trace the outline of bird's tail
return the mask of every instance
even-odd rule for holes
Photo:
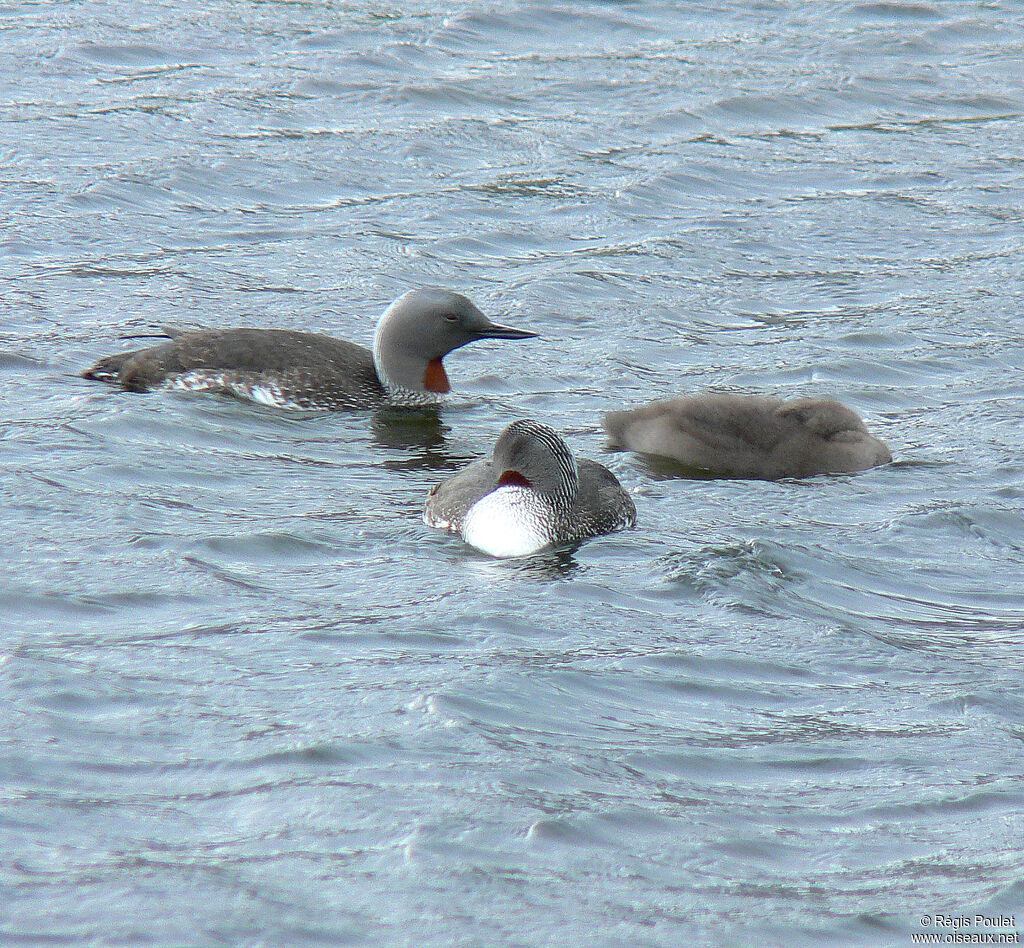
[[[185,334],[189,331],[170,326],[162,325],[152,332],[124,334],[117,338],[123,340],[150,339],[174,339]]]
[[[113,354],[100,359],[92,366],[81,374],[83,378],[105,382],[119,384],[121,379],[121,371],[124,365],[138,353],[135,352],[127,352]]]
[[[142,390],[146,388],[146,384],[137,379],[135,372],[125,372],[125,367],[144,350],[134,350],[105,356],[81,374],[83,378],[121,385],[127,389]],[[126,334],[119,337],[123,340],[152,339],[175,339],[185,332],[172,327],[160,326],[156,331],[145,333]]]

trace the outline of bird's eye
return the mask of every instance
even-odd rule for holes
[[[458,315],[454,313],[446,313],[444,317],[448,322],[454,322],[458,321]]]

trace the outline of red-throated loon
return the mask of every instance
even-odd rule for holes
[[[82,374],[87,378],[110,382],[130,391],[145,391],[159,386],[225,393],[283,407],[349,409],[434,404],[451,388],[441,359],[449,352],[480,339],[522,339],[536,337],[536,333],[492,323],[467,297],[442,288],[420,288],[406,293],[387,308],[377,324],[373,352],[353,343],[319,334],[277,329],[240,328],[187,331],[166,330],[171,340],[152,347],[108,356]]]
[[[467,543],[491,555],[501,557],[525,556],[550,546],[576,543],[586,538],[635,525],[636,511],[632,500],[611,472],[593,460],[575,459],[565,441],[550,427],[531,420],[518,420],[506,427],[496,441],[491,460],[479,460],[434,487],[427,498],[423,520],[430,526],[461,534]]]

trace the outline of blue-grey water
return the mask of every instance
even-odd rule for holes
[[[910,944],[912,933],[953,931],[942,916],[1016,916],[974,933],[1024,929],[1024,382],[1024,8],[1017,2],[581,2],[38,2],[11,0],[0,11],[0,697],[0,944],[591,946]],[[446,284],[542,339],[468,346],[446,360],[456,393],[437,418],[276,410],[206,395],[117,393],[76,373],[154,326],[260,325],[323,331],[366,343],[386,303],[419,284]],[[836,395],[893,448],[894,464],[855,476],[772,483],[672,479],[604,446],[599,417],[607,409],[706,388],[783,396]],[[527,561],[491,561],[419,521],[429,486],[490,446],[504,423],[525,415],[556,426],[579,453],[606,462],[636,498],[638,528]]]

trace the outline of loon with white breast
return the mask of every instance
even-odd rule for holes
[[[491,460],[478,460],[434,487],[427,498],[423,518],[426,525],[460,534],[467,543],[495,557],[525,556],[555,545],[573,544],[587,538],[635,525],[636,517],[635,504],[610,471],[595,461],[575,458],[565,441],[552,428],[531,420],[518,420],[505,427],[494,446]]]
[[[111,383],[131,391],[146,391],[160,386],[228,394],[282,407],[344,409],[371,409],[392,406],[423,406],[437,403],[451,388],[441,359],[453,350],[480,339],[523,339],[536,337],[536,333],[495,324],[466,297],[443,288],[420,288],[404,294],[387,308],[377,323],[373,351],[350,342],[316,333],[277,329],[239,328],[186,331],[165,329],[171,340],[149,348],[107,356],[83,373],[83,377]]]
[[[833,399],[803,398],[785,401],[764,397],[709,393],[652,402],[634,409],[609,412],[602,419],[613,449],[626,449],[673,462],[690,472],[714,477],[771,480],[790,477],[800,478],[821,474],[854,472],[890,462],[893,457],[884,443],[871,434],[855,411]]]

